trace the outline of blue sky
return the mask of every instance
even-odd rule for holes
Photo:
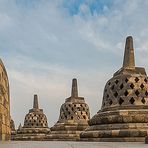
[[[125,36],[132,35],[134,39],[136,62],[137,66],[143,66],[148,69],[147,63],[148,49],[148,26],[147,28],[148,21],[147,17],[148,11],[148,1],[136,0],[67,0],[0,0],[0,57],[5,63],[9,77],[11,94],[11,114],[16,124],[23,123],[24,117],[25,115],[32,106],[33,95],[37,93],[39,96],[40,107],[44,109],[44,111],[48,118],[49,127],[51,126],[57,121],[61,104],[64,103],[65,99],[70,96],[71,88],[71,81],[74,77],[78,78],[79,90],[79,95],[84,96],[86,101],[90,105],[91,114],[93,115],[100,109],[103,95],[103,91],[106,81],[112,77],[113,73],[121,67],[122,63],[124,48]]]
[[[101,13],[105,10],[104,9],[108,8],[108,9],[113,5],[113,1],[109,0],[103,0],[105,1],[99,0],[71,0],[69,1],[65,0],[63,4],[62,5],[63,7],[67,9],[70,14],[70,15],[74,16],[72,15],[77,15],[80,11],[80,6],[83,5],[87,5],[89,8],[92,16],[95,13]],[[82,13],[83,14],[82,16],[86,14]]]

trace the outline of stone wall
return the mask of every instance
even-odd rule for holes
[[[0,140],[9,140],[10,138],[10,131],[11,133],[10,126],[10,105],[9,90],[9,86],[7,74],[4,66],[1,60],[0,61]]]

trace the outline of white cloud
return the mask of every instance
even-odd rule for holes
[[[89,1],[82,3],[79,7],[79,12],[74,15],[70,15],[67,9],[62,7],[63,0],[37,2],[38,3],[33,7],[26,8],[23,4],[16,4],[15,1],[4,0],[0,0],[0,54],[5,63],[9,75],[11,91],[11,110],[12,116],[18,125],[19,121],[23,122],[24,116],[32,106],[33,93],[38,93],[40,100],[39,100],[41,108],[45,110],[50,126],[58,119],[60,106],[70,94],[71,84],[71,80],[73,77],[77,77],[79,81],[79,89],[80,95],[85,97],[86,101],[89,105],[93,115],[99,110],[101,105],[104,86],[106,82],[121,65],[122,61],[125,37],[128,35],[133,35],[135,40],[136,56],[137,66],[141,65],[147,68],[148,45],[147,42],[148,38],[147,19],[147,1],[132,0],[114,1],[112,6],[104,5],[103,11],[90,13]],[[74,1],[70,2],[74,5]]]
[[[48,66],[37,63],[33,63],[32,62],[33,66],[28,66],[28,71],[26,67],[24,71],[18,71],[13,69],[9,69],[9,76],[11,84],[11,94],[12,98],[11,103],[12,101],[11,109],[14,117],[18,116],[17,117],[17,122],[22,121],[22,117],[27,113],[29,108],[32,107],[33,94],[39,94],[39,99],[41,109],[42,108],[44,108],[46,114],[49,120],[49,124],[52,125],[54,120],[55,121],[58,119],[60,106],[64,102],[66,98],[70,96],[71,90],[71,79],[75,77],[78,78],[79,90],[79,95],[85,97],[88,104],[97,102],[98,106],[94,107],[90,105],[96,112],[98,109],[99,104],[101,104],[101,99],[97,101],[97,98],[98,94],[102,98],[102,92],[103,90],[102,85],[104,85],[101,80],[107,78],[103,76],[103,73],[95,71],[87,71],[75,69],[67,69],[59,65],[48,65]],[[15,109],[20,110],[24,110],[21,112],[14,112]],[[34,71],[34,70],[38,72],[34,72]],[[100,88],[100,90],[97,89]],[[57,108],[54,107],[57,106]],[[29,69],[31,68],[32,70]],[[53,113],[54,110],[54,115]]]

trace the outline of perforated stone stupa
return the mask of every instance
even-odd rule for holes
[[[34,97],[33,108],[29,110],[29,113],[25,116],[24,125],[22,128],[20,125],[18,130],[17,131],[17,135],[11,140],[43,140],[46,134],[47,134],[51,131],[50,130],[48,127],[47,119],[45,114],[44,114],[42,109],[39,109],[38,103],[38,99],[37,95],[34,95]]]
[[[89,107],[88,106],[85,102],[83,97],[78,97],[77,81],[78,80],[74,79],[72,81],[72,86],[71,97],[67,98],[64,104],[63,103],[60,110],[60,114],[59,119],[55,125],[51,128],[51,134],[47,136],[47,139],[50,140],[68,140],[72,141],[79,140],[80,136],[79,135],[81,132],[85,130],[88,125],[88,121],[90,117]]]
[[[0,141],[3,140],[9,140],[11,136],[10,121],[10,100],[9,87],[9,83],[7,73],[4,65],[2,61],[0,59]]]
[[[124,59],[122,68],[116,72],[110,80],[106,84],[104,91],[102,106],[101,110],[89,120],[89,126],[86,131],[81,133],[81,140],[90,141],[124,141],[128,142],[133,141],[140,142],[140,141],[144,142],[144,138],[148,133],[148,78],[146,74],[145,69],[140,67],[135,67],[133,40],[130,35],[126,40]]]

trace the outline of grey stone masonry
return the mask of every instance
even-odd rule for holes
[[[130,35],[126,40],[123,67],[117,71],[109,81],[105,85],[103,98],[101,110],[98,111],[97,114],[92,117],[89,121],[89,127],[83,132],[82,132],[80,136],[82,141],[100,141],[107,142],[111,141],[118,142],[120,141],[125,142],[134,142],[132,141],[140,142],[140,141],[144,142],[145,138],[148,134],[148,78],[146,74],[145,69],[140,67],[135,67],[134,52],[133,43],[133,39]]]
[[[51,131],[50,130],[48,127],[47,118],[45,114],[44,114],[42,109],[39,109],[38,103],[38,99],[37,95],[34,95],[33,108],[29,110],[29,113],[25,116],[24,125],[22,128],[21,123],[17,131],[17,134],[12,136],[11,139],[14,140],[19,140],[23,141],[25,140],[29,141],[27,140],[32,140],[39,141],[44,139],[46,134],[47,134]]]
[[[51,132],[48,136],[47,134],[46,140],[55,140],[60,141],[64,140],[71,141],[75,141],[80,139],[80,133],[85,130],[88,126],[88,121],[90,118],[90,114],[88,105],[85,102],[83,97],[78,97],[77,79],[73,79],[72,82],[72,86],[71,95],[70,97],[66,99],[65,103],[61,106],[59,119],[56,124],[52,127],[51,128]]]

